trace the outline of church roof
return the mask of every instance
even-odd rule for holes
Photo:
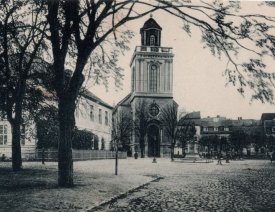
[[[131,104],[130,106],[130,101],[129,101],[132,94],[133,93],[130,93],[119,102],[118,103],[115,107],[113,111],[114,113],[116,111],[119,106],[129,106],[130,108]]]
[[[114,108],[102,100],[94,94],[88,90],[86,89],[81,89],[80,91],[80,95],[93,101],[112,110]]]
[[[141,29],[142,30],[144,30],[152,28],[156,28],[162,30],[162,29],[156,21],[151,17],[152,18],[150,18],[146,21]]]

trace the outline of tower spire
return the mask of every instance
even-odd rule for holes
[[[162,29],[156,21],[152,18],[153,16],[152,12],[150,15],[150,18],[145,22],[143,26],[140,30],[141,36],[141,42],[142,46],[160,46],[161,44],[161,31]]]

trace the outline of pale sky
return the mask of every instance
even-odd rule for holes
[[[238,117],[260,119],[262,113],[271,112],[275,112],[275,105],[265,104],[255,101],[250,104],[250,95],[244,98],[238,93],[236,89],[230,85],[226,86],[226,79],[222,75],[226,65],[226,61],[220,60],[212,55],[208,49],[203,49],[200,35],[196,29],[191,29],[191,37],[182,30],[182,21],[162,12],[155,12],[152,16],[162,28],[162,47],[172,47],[175,55],[173,64],[174,68],[173,72],[174,76],[173,91],[174,100],[179,104],[179,106],[189,112],[196,111],[200,111],[202,117],[219,115],[234,119]],[[130,49],[125,55],[120,57],[119,63],[124,69],[124,77],[122,89],[115,89],[114,85],[110,82],[108,92],[104,86],[95,85],[90,90],[103,100],[112,105],[119,102],[123,98],[130,93],[131,83],[129,63],[135,47],[141,45],[141,41],[139,31],[143,24],[149,17],[149,15],[141,19],[128,23],[126,27],[134,32],[135,36],[131,41],[130,45]],[[244,3],[248,10],[258,12],[259,8],[256,2],[246,2]],[[272,10],[271,15],[275,9],[273,6],[268,13]]]

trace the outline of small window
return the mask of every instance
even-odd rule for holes
[[[220,126],[219,129],[219,131],[225,131],[225,130],[224,126]]]
[[[150,37],[150,46],[155,46],[155,37],[156,36],[152,35]]]
[[[207,127],[203,127],[203,131],[206,132],[208,131],[208,128]]]
[[[94,106],[92,105],[90,105],[90,121],[94,121]]]
[[[76,118],[79,118],[79,108],[77,107],[76,106],[75,113]]]
[[[215,131],[214,130],[214,127],[208,127],[208,131],[211,132]]]
[[[21,125],[21,145],[23,145],[24,147],[25,143],[25,138],[26,138],[25,134],[26,128],[25,130],[25,125]]]
[[[99,119],[99,123],[102,124],[102,109],[99,109],[99,117],[98,115]]]
[[[0,125],[0,145],[6,145],[7,143],[7,125]]]
[[[105,125],[107,126],[109,121],[108,117],[108,113],[109,112],[105,111]]]

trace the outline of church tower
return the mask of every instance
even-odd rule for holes
[[[141,46],[137,46],[133,55],[130,63],[131,69],[132,83],[131,83],[133,95],[132,97],[137,97],[144,96],[156,98],[158,97],[163,98],[172,98],[173,78],[173,55],[171,47],[161,47],[161,33],[162,29],[152,17],[146,21],[143,26],[140,30],[141,38]]]
[[[135,120],[135,109],[138,105],[140,101],[145,101],[149,106],[149,112],[152,120],[148,127],[147,136],[145,143],[145,156],[151,157],[156,156],[161,157],[170,154],[169,144],[168,139],[165,139],[164,130],[162,125],[159,120],[159,117],[161,112],[161,108],[168,104],[173,102],[173,55],[171,47],[163,47],[161,44],[161,35],[162,29],[158,23],[151,16],[144,24],[140,30],[141,40],[141,46],[136,46],[135,51],[130,62],[131,72],[131,94],[129,101],[133,115],[133,119]],[[139,146],[138,138],[133,134],[133,146]]]

